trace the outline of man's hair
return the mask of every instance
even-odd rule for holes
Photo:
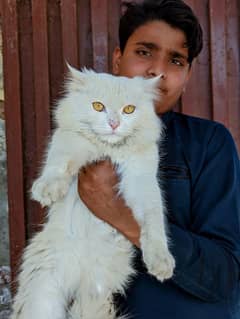
[[[172,27],[183,31],[186,37],[187,43],[186,43],[188,50],[188,62],[191,64],[194,58],[198,56],[202,48],[202,29],[197,18],[190,7],[181,0],[146,0],[141,3],[130,2],[124,2],[123,5],[126,9],[120,20],[119,29],[119,42],[121,52],[123,53],[128,39],[137,28],[149,22],[158,20],[159,21],[164,21]]]

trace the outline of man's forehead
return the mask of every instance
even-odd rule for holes
[[[149,42],[157,44],[165,42],[163,43],[167,45],[172,45],[175,47],[183,48],[187,48],[186,42],[187,42],[186,36],[184,32],[181,30],[177,28],[175,28],[163,21],[151,21],[137,28],[130,37],[129,40],[131,41],[138,42],[142,41],[143,42]]]

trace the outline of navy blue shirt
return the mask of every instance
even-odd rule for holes
[[[126,295],[121,301],[121,311],[131,314],[131,318],[146,319],[214,319],[240,319],[240,166],[236,148],[231,135],[227,129],[221,124],[168,111],[162,118],[166,126],[166,134],[160,149],[160,154],[162,158],[159,171],[159,178],[164,191],[167,208],[168,229],[170,240],[170,249],[176,260],[176,268],[173,278],[162,283],[147,273],[141,259],[141,253],[139,250],[135,261],[138,274],[132,281]]]

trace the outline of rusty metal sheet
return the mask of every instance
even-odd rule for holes
[[[24,193],[25,197],[25,208],[26,230],[26,237],[28,238],[36,228],[36,221],[39,221],[40,216],[38,205],[29,199],[29,192],[33,180],[36,175],[37,165],[37,154],[36,131],[35,95],[34,80],[33,44],[32,17],[30,0],[28,0],[18,5],[18,9],[17,12],[19,17],[22,17],[18,21],[19,54],[21,71],[20,73],[21,93],[21,104],[22,124],[23,146]]]
[[[91,14],[92,32],[93,54],[93,66],[96,71],[103,72],[108,72],[108,39],[107,16],[107,0],[91,0]]]
[[[3,58],[4,66],[5,108],[6,129],[7,151],[8,186],[9,219],[10,229],[10,257],[12,268],[13,277],[15,276],[17,269],[17,264],[25,244],[25,233],[24,188],[23,161],[22,127],[21,105],[20,80],[19,48],[18,33],[15,31],[19,29],[17,23],[18,17],[17,12],[16,1],[12,0],[2,2],[2,8],[3,18],[2,22],[3,32]]]
[[[208,0],[197,1],[193,0],[187,0],[186,3],[190,5],[197,14],[199,18],[203,31],[203,47],[202,51],[193,64],[191,77],[186,89],[186,91],[183,96],[181,106],[181,111],[186,114],[192,115],[209,119],[213,118],[212,117],[211,94],[211,78],[209,66],[209,29],[208,6]]]
[[[48,0],[47,3],[48,27],[48,50],[49,72],[49,79],[50,101],[50,108],[59,97],[61,93],[63,78],[64,69],[63,62],[64,58],[63,56],[62,39],[61,10],[59,1],[53,0]]]
[[[46,145],[46,138],[48,137],[50,129],[49,114],[49,82],[48,59],[48,49],[47,16],[47,1],[45,0],[40,1],[36,0],[32,0],[32,27],[33,31],[32,35],[33,39],[33,62],[34,66],[33,70],[34,74],[34,102],[36,117],[35,129],[36,133],[36,141],[37,161],[40,162]]]
[[[239,16],[236,15],[236,12],[240,12],[240,2],[236,0],[232,1],[227,1],[227,30],[226,34],[227,50],[227,95],[228,103],[229,121],[228,126],[233,135],[235,141],[238,146],[240,152],[240,31],[239,27],[240,25]]]
[[[210,27],[210,40],[211,62],[211,73],[212,87],[213,119],[217,121],[221,122],[227,126],[229,122],[227,106],[227,68],[226,64],[227,60],[226,51],[226,2],[217,0],[209,0]]]
[[[61,14],[62,36],[62,44],[64,63],[65,65],[65,61],[66,61],[73,66],[77,67],[79,66],[78,55],[78,49],[77,36],[78,32],[77,19],[77,5],[75,0],[67,0],[69,1],[62,0],[60,5],[61,9]],[[65,68],[66,70],[66,65]]]
[[[81,67],[85,66],[89,68],[93,66],[93,51],[92,36],[91,15],[90,0],[79,0],[78,3],[77,11],[78,21],[78,37],[79,57],[79,61],[80,67]]]
[[[117,0],[107,1],[108,5],[107,11],[108,13],[108,62],[108,68],[109,72],[112,72],[112,54],[115,47],[119,45],[118,40],[118,28],[120,17],[121,4],[119,0]]]

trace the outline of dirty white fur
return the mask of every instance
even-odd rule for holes
[[[87,70],[79,71],[71,68],[65,97],[60,100],[55,113],[57,127],[48,146],[45,163],[39,177],[34,183],[32,189],[32,197],[44,206],[49,206],[48,220],[42,231],[35,236],[25,251],[19,277],[19,287],[14,301],[12,319],[112,319],[117,317],[112,302],[112,294],[118,292],[123,293],[129,281],[135,272],[131,263],[134,252],[133,246],[129,241],[110,226],[97,218],[90,212],[79,198],[77,190],[77,176],[79,169],[88,163],[107,157],[115,164],[120,180],[118,187],[127,204],[131,208],[135,218],[141,227],[141,236],[140,241],[144,260],[149,272],[162,281],[173,276],[174,260],[168,249],[164,220],[164,209],[161,192],[156,178],[159,161],[158,150],[158,141],[162,134],[162,124],[154,109],[153,102],[156,97],[159,79],[148,80],[138,77],[131,79],[104,74],[99,74]],[[98,113],[91,104],[97,101],[104,103],[105,109]],[[137,108],[130,114],[125,114],[122,109],[127,105],[133,105]],[[109,123],[118,123],[118,127],[114,130]]]

